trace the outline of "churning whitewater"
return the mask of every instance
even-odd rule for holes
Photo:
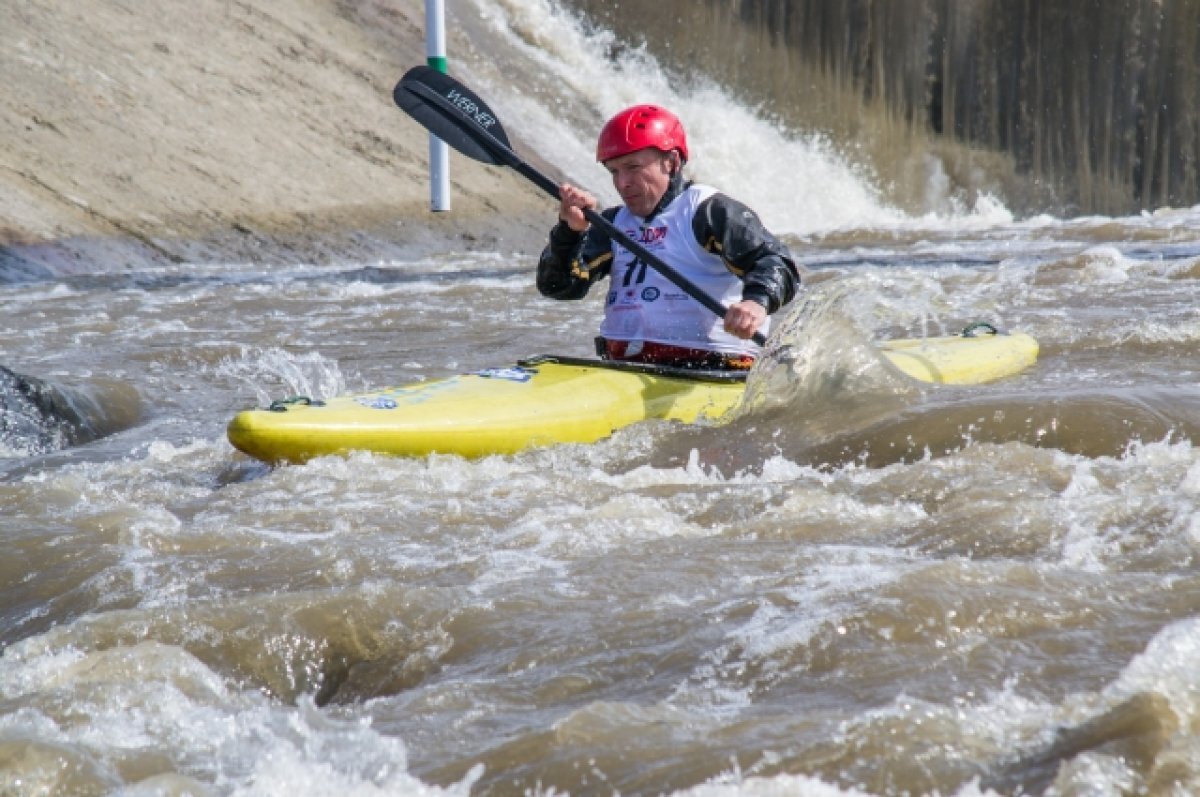
[[[1200,576],[1200,359],[1200,208],[1163,209],[1133,217],[1012,217],[1001,198],[955,196],[930,158],[928,215],[891,207],[869,169],[818,132],[788,129],[759,114],[753,101],[696,74],[681,82],[645,52],[541,0],[464,3],[455,20],[474,44],[450,63],[493,107],[522,148],[603,195],[608,187],[591,149],[598,122],[620,106],[653,99],[677,110],[695,144],[691,175],[746,200],[787,240],[806,271],[804,293],[778,324],[773,342],[792,353],[756,368],[745,406],[725,425],[635,424],[594,445],[563,445],[477,460],[349,455],[272,469],[233,450],[224,431],[234,412],[290,396],[325,397],[510,364],[535,353],[589,355],[603,301],[549,302],[532,286],[536,251],[454,251],[382,261],[267,267],[250,262],[193,262],[20,281],[0,275],[0,346],[6,365],[50,392],[6,391],[0,410],[0,591],[0,795],[609,795],[1184,794],[1200,792]],[[947,388],[915,383],[889,367],[872,344],[891,337],[953,334],[975,320],[1036,336],[1042,356],[1028,372],[987,386]]]

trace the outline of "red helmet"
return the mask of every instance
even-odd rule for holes
[[[667,152],[679,150],[684,162],[688,159],[688,149],[684,129],[678,118],[668,110],[655,105],[637,105],[620,112],[606,123],[600,133],[597,146],[597,161],[602,162],[640,150],[651,147]]]

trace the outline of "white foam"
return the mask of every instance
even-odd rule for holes
[[[1172,709],[1181,718],[1181,728],[1192,728],[1200,719],[1200,672],[1195,665],[1200,659],[1200,619],[1190,618],[1167,625],[1151,641],[1144,651],[1131,660],[1110,690],[1120,696],[1129,696],[1147,692],[1160,694],[1166,697]]]
[[[480,13],[514,52],[519,52],[553,74],[557,96],[521,92],[516,81],[479,76],[479,92],[532,149],[611,204],[617,200],[606,172],[594,161],[594,141],[602,121],[628,105],[653,102],[669,106],[684,122],[692,155],[688,171],[695,179],[710,183],[753,207],[774,232],[800,235],[832,229],[895,223],[905,217],[885,204],[870,181],[820,136],[789,133],[714,84],[696,78],[689,87],[675,83],[652,56],[637,50],[625,50],[616,62],[605,51],[613,45],[611,34],[586,35],[576,17],[545,0],[508,0],[480,7]],[[780,163],[789,164],[786,179],[780,173]]]
[[[428,785],[409,773],[405,743],[372,729],[370,719],[332,716],[303,696],[294,707],[274,704],[259,693],[238,691],[183,649],[151,642],[83,654],[77,651],[46,652],[35,639],[11,648],[0,662],[0,693],[9,701],[25,696],[30,704],[0,717],[0,739],[54,745],[83,760],[135,759],[148,754],[161,765],[161,756],[169,756],[181,776],[196,775],[212,783],[217,793],[263,797],[343,797],[347,795],[366,797],[401,794],[466,796],[482,770],[473,770],[462,781],[444,788]],[[68,697],[74,711],[59,715],[55,703]],[[50,696],[46,702],[35,696],[38,692]]]

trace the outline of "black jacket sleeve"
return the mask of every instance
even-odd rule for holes
[[[718,192],[702,202],[691,222],[696,239],[707,251],[720,255],[729,270],[744,281],[743,298],[756,301],[772,314],[794,297],[800,285],[800,277],[789,250],[764,227],[756,214],[746,206]]]
[[[611,268],[612,254],[611,240],[606,232],[593,226],[584,234],[576,232],[560,221],[550,232],[548,245],[543,251],[538,263],[536,284],[539,291],[544,296],[555,299],[581,299],[587,294],[592,284],[606,276]],[[602,215],[611,222],[620,208],[615,207],[603,211]]]

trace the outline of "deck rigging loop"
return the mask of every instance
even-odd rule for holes
[[[966,338],[971,338],[978,337],[984,334],[991,335],[996,335],[1001,334],[1000,330],[991,323],[984,321],[976,321],[969,324],[961,331],[960,336]]]
[[[311,406],[324,406],[326,402],[301,395],[295,395],[279,400],[273,401],[267,409],[272,412],[286,412],[290,406],[296,405]]]

